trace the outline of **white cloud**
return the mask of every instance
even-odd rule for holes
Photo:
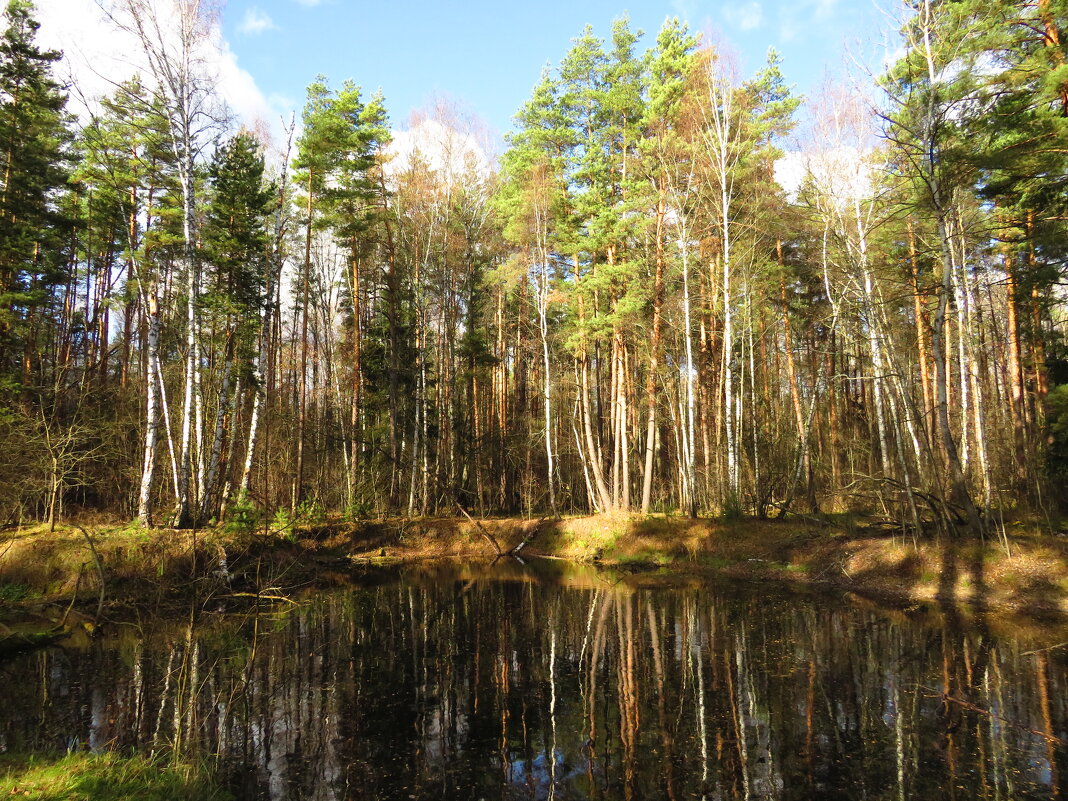
[[[862,201],[870,197],[876,182],[876,177],[883,165],[878,163],[872,150],[851,145],[839,145],[806,153],[794,151],[788,152],[774,163],[775,180],[788,196],[795,199],[803,183],[808,180],[818,187],[826,202],[839,209],[846,208],[858,199]]]
[[[778,28],[778,39],[780,43],[788,43],[796,40],[800,33],[799,27],[795,20],[782,18]]]
[[[816,18],[822,20],[829,19],[832,14],[835,10],[839,0],[814,0],[813,4]]]
[[[491,162],[486,150],[475,135],[461,132],[435,119],[427,118],[419,121],[408,130],[393,132],[393,139],[390,145],[391,160],[388,167],[390,172],[398,173],[406,169],[417,150],[431,169],[455,178],[465,173],[470,163],[476,172],[484,176],[490,172]]]
[[[64,3],[44,3],[37,8],[37,17],[41,27],[38,33],[38,41],[42,46],[62,50],[65,58],[56,68],[57,76],[71,83],[71,108],[77,113],[83,113],[88,105],[100,97],[112,93],[116,85],[141,70],[140,64],[133,59],[138,47],[130,35],[115,30],[100,7],[92,0],[74,0]]]
[[[246,11],[239,28],[242,33],[255,35],[270,30],[276,30],[278,27],[269,15],[255,7],[250,7]]]
[[[41,3],[37,11],[40,24],[39,39],[42,46],[64,51],[64,60],[57,68],[57,75],[71,83],[70,109],[81,116],[94,107],[101,97],[113,94],[117,85],[138,73],[148,75],[147,63],[136,37],[115,27],[95,0],[65,0]],[[264,123],[277,135],[281,127],[280,116],[289,110],[280,105],[281,98],[267,99],[250,74],[242,68],[217,24],[211,28],[201,54],[205,71],[214,83],[221,98],[234,113],[238,123],[251,127]],[[164,0],[157,0],[164,11],[169,6]]]
[[[795,198],[808,172],[805,156],[798,152],[787,152],[774,163],[774,179],[790,198]]]
[[[674,12],[682,19],[689,22],[693,22],[696,18],[698,12],[696,0],[672,0],[671,5]]]
[[[886,45],[883,50],[882,59],[882,67],[884,71],[888,70],[908,54],[907,48],[902,43],[895,46]]]
[[[744,31],[749,31],[760,27],[763,22],[763,6],[756,0],[751,0],[738,5],[728,6],[723,13],[729,23]]]

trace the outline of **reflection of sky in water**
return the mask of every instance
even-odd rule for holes
[[[547,753],[540,753],[531,761],[523,759],[513,759],[509,766],[509,777],[511,784],[534,789],[534,799],[549,799],[550,789],[554,781],[553,766]],[[564,754],[559,750],[555,750],[555,775],[556,791],[559,792],[559,785],[566,784],[573,778],[586,773],[588,763],[567,769]]]
[[[0,681],[21,689],[0,706],[0,750],[179,744],[193,752],[218,754],[241,799],[456,799],[697,798],[837,799],[876,798],[941,799],[952,785],[959,799],[1051,799],[1062,788],[1067,749],[1050,746],[1068,730],[1068,672],[1063,652],[1040,650],[982,632],[943,627],[937,617],[912,619],[830,601],[736,586],[635,591],[588,576],[568,587],[510,565],[506,581],[470,580],[454,568],[356,591],[323,594],[285,615],[253,620],[206,618],[198,630],[160,620],[141,641],[127,631],[82,650],[50,649],[0,664]]]

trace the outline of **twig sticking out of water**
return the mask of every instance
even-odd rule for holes
[[[1060,746],[1067,746],[1068,742],[1054,735],[1030,728],[1022,724],[996,714],[989,710],[957,697],[939,691],[932,688],[921,686],[920,688],[932,693],[931,698],[939,698],[945,702],[950,702],[958,705],[965,709],[969,710],[1014,727]]]
[[[93,557],[99,580],[100,586],[97,611],[95,617],[95,621],[99,624],[105,596],[105,578],[101,560],[91,537],[85,528],[79,525],[74,526],[80,531],[87,542]]]
[[[497,541],[487,529],[478,521],[469,514],[458,501],[454,500],[455,505],[466,518],[477,527],[480,532],[490,543],[494,549],[497,557],[503,556],[503,552]]]

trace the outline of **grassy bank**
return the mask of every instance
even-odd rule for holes
[[[910,539],[861,527],[839,528],[796,520],[748,520],[727,522],[678,518],[622,516],[592,516],[551,521],[495,520],[425,520],[396,525],[390,538],[388,526],[375,527],[375,535],[369,539],[366,530],[339,531],[322,541],[344,549],[356,558],[420,558],[478,553],[490,558],[497,553],[491,538],[503,552],[527,542],[521,554],[548,556],[624,569],[655,579],[675,573],[715,573],[743,579],[780,581],[832,586],[869,597],[904,602],[936,602],[1009,612],[1035,618],[1068,618],[1068,538],[1038,534],[1021,526],[1004,542],[992,539],[985,542],[934,540],[915,542]]]
[[[142,530],[128,526],[22,530],[0,538],[0,606],[45,614],[47,624],[30,625],[23,635],[50,633],[62,620],[64,629],[81,620],[89,628],[99,613],[117,605],[189,608],[227,599],[289,596],[304,587],[344,583],[355,564],[453,557],[486,560],[524,544],[521,555],[540,555],[612,567],[634,574],[634,583],[685,573],[722,574],[738,578],[830,585],[869,597],[907,602],[939,602],[1006,611],[1035,618],[1068,617],[1068,539],[1018,530],[1004,542],[920,541],[855,528],[850,530],[796,520],[725,522],[662,517],[596,516],[553,520],[439,518],[369,522],[326,521],[253,530],[215,529],[206,531]],[[15,626],[0,619],[0,636],[17,645]]]
[[[66,754],[0,755],[0,797],[35,799],[39,801],[202,801],[226,801],[232,797],[215,783],[210,772],[194,765],[144,756],[121,756],[113,752],[91,753],[78,752]]]

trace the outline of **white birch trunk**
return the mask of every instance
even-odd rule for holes
[[[160,323],[158,305],[155,294],[147,296],[148,306],[148,323],[147,342],[148,354],[147,365],[148,371],[146,389],[146,429],[138,507],[138,520],[143,527],[151,527],[151,494],[154,477],[160,413],[157,371]]]
[[[686,398],[686,424],[685,449],[686,493],[685,500],[689,517],[696,517],[697,509],[695,471],[695,385],[696,370],[694,362],[689,274],[688,243],[682,242],[684,335],[686,354],[685,376]]]

